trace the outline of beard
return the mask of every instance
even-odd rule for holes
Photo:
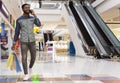
[[[26,14],[29,14],[31,12],[27,11],[22,11]]]

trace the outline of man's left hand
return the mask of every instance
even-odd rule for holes
[[[30,11],[32,12],[31,15],[36,16],[35,12],[32,10]]]

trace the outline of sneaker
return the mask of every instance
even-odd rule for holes
[[[23,79],[23,81],[27,81],[29,78],[29,76],[30,75],[26,74]]]
[[[29,68],[29,75],[31,78],[32,72],[32,68]]]

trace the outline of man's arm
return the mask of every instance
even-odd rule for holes
[[[12,48],[12,50],[15,50],[16,48],[16,42],[18,39],[20,32],[20,27],[21,29],[19,22],[18,24],[18,19],[16,22],[16,25],[14,37]]]
[[[39,28],[41,25],[41,23],[39,19],[35,16],[34,15],[35,19],[35,22],[34,20],[35,26],[36,24]]]
[[[34,11],[32,10],[31,9],[32,13],[31,13],[35,18],[34,22],[36,26],[40,27],[41,26],[41,22],[40,21],[37,17]]]
[[[17,43],[16,42],[18,39],[20,32],[20,27],[21,29],[19,22],[18,24],[18,19],[16,22],[16,26],[15,31],[13,43]]]

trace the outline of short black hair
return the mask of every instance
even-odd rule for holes
[[[26,3],[22,5],[22,11],[24,7],[24,6],[29,5],[29,6],[31,5]]]

